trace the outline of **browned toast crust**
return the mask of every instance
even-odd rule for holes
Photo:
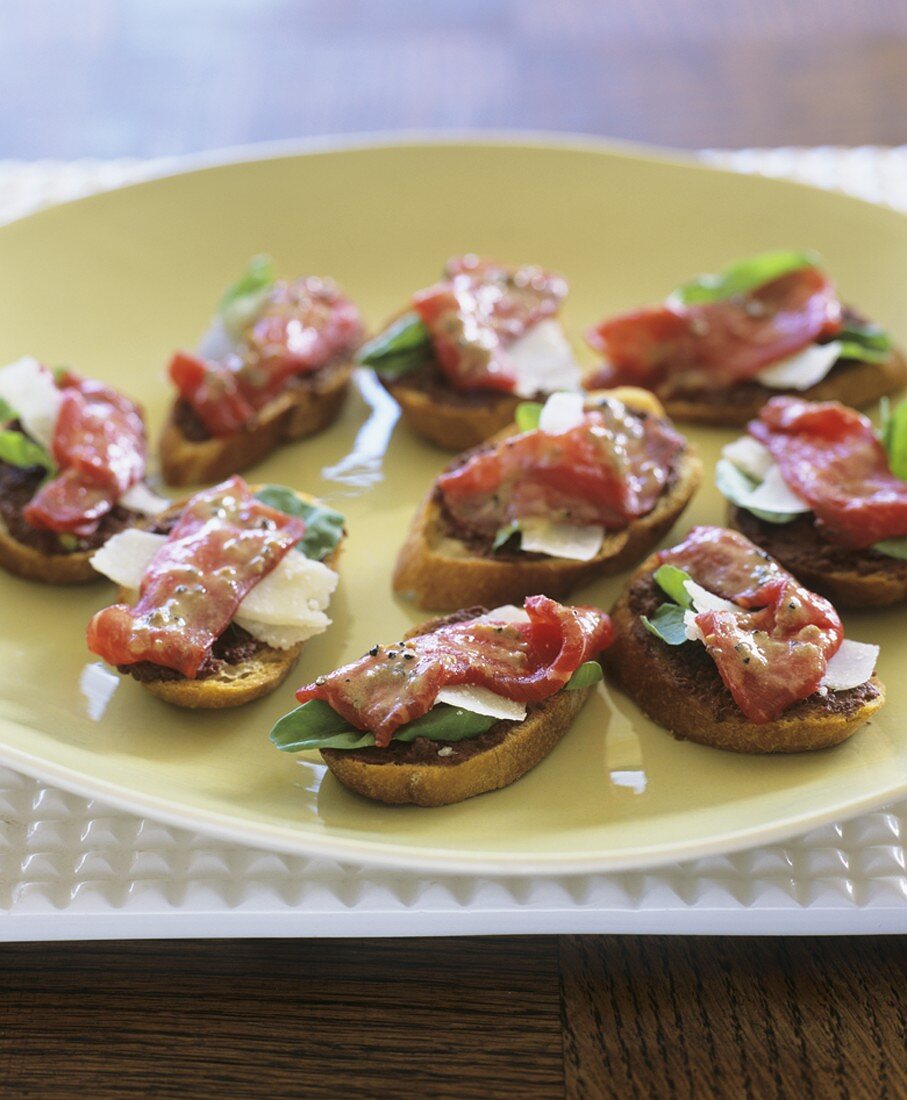
[[[651,614],[663,600],[651,575],[660,563],[653,553],[633,575],[611,613],[616,640],[605,656],[605,665],[610,677],[652,720],[671,732],[675,737],[734,752],[765,753],[790,753],[826,748],[842,742],[863,726],[884,703],[884,685],[874,676],[867,683],[849,691],[812,696],[791,706],[775,721],[759,725],[748,720],[734,702],[704,646],[692,642],[673,648],[647,632],[639,614]]]
[[[261,412],[255,426],[248,430],[224,437],[210,438],[198,441],[189,439],[180,428],[174,404],[163,431],[159,447],[163,475],[168,484],[180,486],[220,481],[259,462],[284,443],[308,437],[325,429],[336,420],[346,397],[353,368],[351,359],[324,369],[322,377],[313,376],[307,385],[290,388],[270,402]]]
[[[439,448],[454,451],[466,450],[478,445],[505,428],[513,422],[516,409],[523,399],[507,394],[497,394],[490,392],[467,404],[457,399],[453,390],[447,398],[439,388],[430,392],[410,385],[404,378],[396,381],[382,380],[383,385],[400,406],[403,421],[413,432]]]
[[[848,361],[837,366],[820,382],[805,391],[774,389],[748,382],[722,401],[720,390],[700,399],[695,396],[678,394],[664,399],[665,410],[672,419],[685,422],[728,427],[743,426],[758,415],[764,404],[773,396],[790,395],[810,401],[837,401],[852,407],[863,408],[886,396],[898,393],[907,385],[907,361],[899,350],[893,350],[888,359],[881,363],[868,363]]]
[[[57,554],[48,554],[20,542],[11,536],[5,523],[0,518],[0,566],[18,577],[54,585],[71,585],[91,583],[101,579],[89,563],[94,550],[79,551]]]
[[[446,610],[473,604],[492,606],[522,601],[525,596],[538,591],[559,599],[592,579],[622,571],[640,559],[667,534],[694,494],[701,482],[701,463],[690,446],[680,458],[676,479],[649,514],[620,531],[608,532],[599,554],[589,562],[518,554],[477,556],[466,543],[450,537],[433,487],[420,505],[398,556],[392,582],[395,591],[413,600],[419,607]],[[624,387],[589,394],[590,399],[608,394],[624,401],[629,407],[658,416],[665,415],[657,399],[647,391]],[[512,424],[504,434],[512,434],[516,429]]]
[[[825,595],[837,605],[854,608],[883,607],[907,600],[907,561],[893,558],[872,550],[849,550],[835,546],[824,539],[816,529],[812,515],[807,515],[784,525],[766,523],[751,513],[734,505],[728,505],[728,523],[770,554],[809,588]]]

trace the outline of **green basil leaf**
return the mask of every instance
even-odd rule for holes
[[[416,313],[410,312],[399,318],[361,348],[356,358],[360,364],[372,367],[382,375],[392,380],[398,378],[423,365],[431,350],[431,339],[428,330]]]
[[[686,591],[685,582],[692,579],[687,572],[677,567],[669,564],[660,566],[653,574],[654,579],[659,586],[676,604],[685,609],[689,609],[693,607],[692,599]]]
[[[327,557],[337,547],[345,532],[345,517],[340,513],[323,505],[301,501],[296,494],[283,486],[267,485],[254,494],[263,504],[290,515],[303,519],[306,525],[305,535],[295,548],[311,559],[319,561]]]
[[[873,545],[872,549],[876,550],[881,553],[896,559],[907,560],[907,536],[884,540]]]
[[[889,465],[893,474],[902,480],[907,480],[907,399],[898,403],[893,409],[886,407],[883,414],[884,418],[881,433],[881,438],[888,456]]]
[[[653,615],[651,619],[646,616],[640,616],[645,627],[649,632],[668,644],[674,646],[683,644],[689,640],[686,635],[684,620],[684,608],[674,603],[661,605]]]
[[[739,470],[729,459],[721,458],[716,465],[715,476],[715,485],[725,498],[763,521],[774,524],[787,524],[798,518],[798,514],[788,513],[776,513],[747,507],[743,502],[756,487],[758,483]]]
[[[527,432],[539,429],[540,418],[543,407],[542,403],[534,402],[523,402],[517,406],[515,417],[515,423],[520,432]]]
[[[0,424],[7,424],[12,421],[17,419],[18,415],[14,408],[0,396]]]
[[[866,349],[881,353],[889,353],[892,347],[892,341],[887,332],[879,326],[872,323],[846,322],[835,338],[849,344],[857,344]]]
[[[582,690],[592,686],[603,679],[603,674],[601,666],[598,661],[586,661],[575,671],[564,687],[566,691]]]
[[[880,363],[886,361],[889,356],[889,352],[871,348],[854,341],[842,340],[838,359],[872,363]]]
[[[238,338],[248,326],[258,317],[275,281],[276,276],[271,258],[266,255],[259,255],[252,258],[243,274],[224,293],[217,307],[217,312],[229,334]]]
[[[709,303],[751,291],[790,272],[817,265],[821,258],[813,251],[780,250],[760,254],[740,261],[715,274],[703,274],[674,291],[671,297],[685,305]]]
[[[492,551],[500,549],[506,545],[514,536],[519,534],[520,530],[518,522],[512,522],[499,529],[496,534],[492,543]]]
[[[0,460],[10,465],[23,468],[41,466],[51,475],[56,472],[57,467],[51,455],[40,445],[21,432],[10,429],[0,430]]]

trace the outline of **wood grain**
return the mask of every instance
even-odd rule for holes
[[[511,938],[402,941],[229,941],[5,946],[0,951],[0,1094],[4,1096],[111,1098],[153,1095],[163,1097],[416,1097],[561,1097],[563,1090],[556,942],[552,939]]]
[[[559,945],[564,1021],[565,1074],[568,1097],[668,1097],[705,1099],[726,1097],[881,1098],[907,1096],[907,1037],[905,982],[907,950],[903,938],[767,939],[633,937],[564,937]]]

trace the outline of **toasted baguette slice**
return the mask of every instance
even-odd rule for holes
[[[898,393],[907,385],[907,360],[895,349],[884,362],[878,363],[848,361],[836,367],[820,382],[804,391],[787,390],[768,388],[754,381],[745,383],[729,391],[714,390],[702,397],[679,395],[664,399],[665,411],[673,420],[719,426],[744,426],[758,415],[764,404],[773,396],[788,395],[811,401],[837,401],[852,407],[863,408],[886,396]]]
[[[610,676],[647,716],[679,738],[734,752],[761,753],[790,753],[826,748],[844,741],[875,714],[885,702],[884,686],[875,676],[860,687],[823,696],[816,694],[789,707],[778,719],[766,724],[756,724],[747,719],[734,702],[704,646],[692,642],[673,648],[646,631],[639,614],[649,614],[664,600],[651,577],[660,562],[653,553],[633,575],[611,613],[616,638],[603,660]]]
[[[787,524],[771,524],[734,505],[728,505],[728,525],[738,530],[765,550],[809,588],[827,596],[837,605],[854,608],[882,607],[907,600],[907,561],[887,556],[873,550],[850,550],[836,546],[823,538],[816,529],[812,515],[805,515]]]
[[[285,650],[279,649],[260,643],[255,653],[250,657],[235,664],[229,664],[215,675],[201,680],[182,677],[164,680],[142,681],[142,686],[155,696],[174,705],[190,709],[222,709],[240,706],[268,694],[278,687],[287,676],[305,646],[304,642]],[[343,546],[343,539],[324,561],[333,570],[337,570]],[[178,517],[185,502],[180,502],[153,520],[159,522]],[[121,588],[118,593],[119,602],[132,604],[137,593]],[[308,494],[293,490],[299,499],[309,503],[315,503],[315,498]],[[261,485],[252,485],[252,493],[260,489]]]
[[[340,782],[355,792],[373,800],[391,804],[414,804],[427,807],[446,805],[510,785],[547,756],[566,733],[592,691],[592,687],[574,691],[561,691],[532,707],[523,722],[501,721],[477,738],[454,743],[430,745],[431,758],[416,754],[410,744],[350,751],[325,749],[320,752],[328,767]],[[447,748],[451,749],[447,755],[438,755]]]
[[[466,450],[478,445],[504,429],[513,422],[517,406],[525,399],[510,394],[490,392],[473,395],[467,401],[450,387],[448,395],[440,385],[430,391],[410,384],[405,378],[396,381],[382,380],[385,387],[400,407],[403,421],[413,432],[440,448],[453,451]]]
[[[339,414],[348,391],[354,363],[349,360],[325,368],[312,377],[310,384],[287,390],[267,404],[261,411],[254,428],[227,436],[194,441],[186,437],[177,422],[176,405],[172,407],[160,441],[160,456],[163,476],[170,485],[186,485],[220,481],[261,461],[282,444],[314,435],[331,425]]]
[[[677,520],[701,482],[701,464],[690,446],[680,457],[678,475],[672,486],[660,498],[652,512],[620,531],[606,532],[602,548],[594,559],[584,562],[560,558],[515,554],[477,555],[466,543],[449,536],[433,486],[420,506],[397,558],[393,579],[393,590],[410,598],[421,608],[446,610],[477,603],[492,607],[507,603],[519,603],[527,595],[539,591],[558,599],[594,578],[619,572],[637,561],[655,546]],[[612,396],[636,410],[660,417],[665,413],[657,399],[649,391],[628,387],[590,393],[589,398]],[[512,424],[500,438],[517,430]]]
[[[19,577],[54,585],[70,585],[90,583],[100,579],[91,566],[90,561],[93,550],[48,554],[20,542],[11,535],[4,521],[0,517],[0,566]]]

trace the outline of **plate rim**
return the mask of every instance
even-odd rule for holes
[[[146,793],[128,793],[122,785],[30,754],[25,750],[0,742],[0,762],[86,799],[97,799],[116,809],[242,845],[360,865],[449,874],[490,874],[507,876],[591,874],[650,869],[668,864],[721,855],[779,842],[823,826],[881,808],[907,794],[907,773],[862,796],[807,813],[789,814],[767,825],[736,828],[704,839],[595,852],[581,858],[493,851],[482,853],[452,848],[402,848],[390,842],[344,837],[251,820]],[[246,164],[348,152],[456,146],[591,153],[646,164],[678,167],[822,195],[907,222],[907,215],[887,205],[793,179],[739,171],[704,159],[699,153],[575,132],[535,130],[474,130],[469,128],[438,131],[410,130],[369,132],[253,143],[150,159],[147,172],[136,159],[137,178],[60,202],[53,202],[0,223],[0,248],[3,232],[59,209],[100,200],[108,195],[180,177]],[[23,727],[12,719],[1,718],[0,726]]]

